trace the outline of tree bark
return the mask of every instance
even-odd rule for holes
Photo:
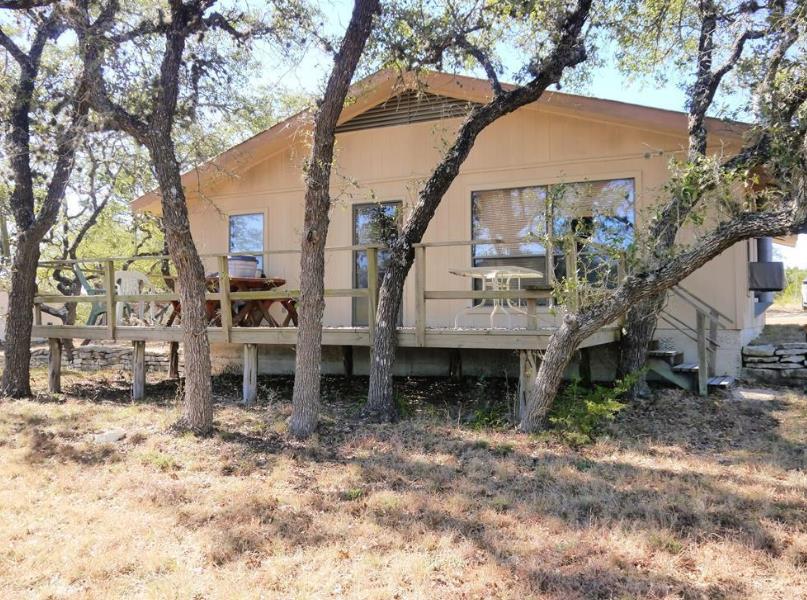
[[[5,366],[2,379],[2,391],[4,395],[12,397],[27,397],[31,395],[30,380],[30,349],[33,320],[32,308],[36,289],[36,267],[40,256],[39,243],[40,239],[35,236],[19,236],[12,263],[11,284],[9,293],[6,326]]]
[[[301,244],[299,315],[292,414],[288,428],[295,437],[305,438],[314,431],[318,421],[320,395],[322,321],[324,310],[324,253],[329,225],[330,195],[330,181],[335,139],[335,128],[342,111],[351,80],[372,28],[372,20],[379,10],[379,0],[356,0],[352,16],[333,66],[322,100],[315,117],[313,144],[307,167],[303,236]]]
[[[31,157],[31,117],[43,51],[48,40],[58,38],[59,28],[54,14],[50,14],[37,26],[29,52],[25,53],[0,29],[0,43],[18,64],[20,71],[8,117],[8,144],[14,187],[9,204],[15,220],[17,244],[16,252],[12,262],[11,288],[9,294],[9,309],[6,322],[7,336],[5,353],[6,361],[0,386],[0,393],[14,397],[30,396],[30,347],[33,322],[33,302],[36,291],[36,271],[40,253],[39,244],[46,233],[56,222],[69,178],[72,172],[75,153],[81,139],[89,106],[86,99],[86,77],[84,73],[77,81],[70,100],[72,111],[68,127],[63,131],[51,132],[57,142],[52,161],[53,169],[40,206],[36,209],[36,195]]]
[[[185,392],[183,408],[182,424],[198,434],[206,434],[211,430],[213,417],[210,348],[207,333],[207,320],[205,308],[205,272],[191,234],[186,202],[181,180],[180,166],[175,156],[170,131],[163,131],[150,136],[148,147],[155,168],[160,190],[166,241],[170,255],[177,271],[178,292],[182,309],[183,344],[185,351]]]
[[[396,351],[396,333],[397,319],[402,302],[404,282],[414,260],[414,253],[409,245],[409,251],[397,250],[394,260],[389,263],[379,294],[374,342],[371,360],[370,377],[367,401],[363,412],[369,419],[381,422],[394,420],[398,417],[396,405],[394,401],[393,370]]]
[[[656,331],[658,314],[663,308],[667,293],[639,302],[626,313],[617,367],[617,378],[623,378],[644,368],[647,362],[647,354]],[[642,395],[646,395],[648,388],[644,375],[626,394],[626,399],[631,401]]]
[[[559,329],[554,332],[550,339],[547,350],[542,357],[534,385],[527,397],[526,405],[521,417],[520,428],[524,431],[535,431],[542,427],[548,412],[562,382],[567,367],[574,355],[581,338],[579,324],[574,315],[567,315]]]
[[[364,411],[370,417],[379,420],[391,420],[397,417],[394,403],[392,371],[395,357],[396,318],[402,302],[403,286],[414,259],[413,245],[421,241],[443,197],[459,173],[461,167],[473,147],[478,136],[485,128],[498,119],[540,98],[547,87],[559,81],[565,69],[583,62],[586,58],[585,49],[579,39],[591,7],[591,0],[579,0],[575,9],[566,15],[560,39],[552,52],[530,70],[535,76],[527,85],[504,92],[491,72],[491,82],[494,88],[494,96],[490,102],[472,110],[460,128],[454,142],[420,191],[419,200],[406,222],[402,232],[391,249],[391,257],[379,294],[375,336],[372,354],[368,398]]]

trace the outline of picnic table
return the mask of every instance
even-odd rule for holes
[[[265,320],[270,327],[285,327],[292,323],[297,327],[298,321],[295,299],[290,298],[280,298],[245,300],[233,300],[231,306],[233,326],[242,326],[257,327]],[[230,292],[243,292],[268,291],[281,287],[287,283],[285,279],[277,277],[229,277]],[[209,325],[221,325],[221,309],[219,300],[207,300],[205,307]],[[206,287],[209,292],[215,293],[219,292],[219,278],[217,273],[206,278]],[[282,306],[285,316],[281,324],[270,313],[271,306],[276,303]],[[179,301],[173,301],[173,313],[166,324],[171,327],[176,317],[181,315],[181,306]]]

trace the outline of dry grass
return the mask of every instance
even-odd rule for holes
[[[330,380],[331,402],[320,437],[301,445],[285,436],[289,380],[265,380],[261,396],[272,401],[250,410],[222,404],[217,411],[217,434],[202,440],[168,431],[177,414],[171,386],[149,386],[150,404],[128,405],[126,382],[111,375],[65,375],[66,397],[0,403],[0,584],[0,597],[271,598],[763,598],[807,598],[807,397],[791,391],[701,400],[670,390],[622,414],[605,439],[577,452],[553,442],[502,431],[475,431],[459,426],[451,407],[422,404],[411,419],[392,426],[366,426],[353,419],[359,387]],[[114,428],[125,428],[128,437],[116,444],[96,444],[94,434]],[[222,379],[215,388],[222,397],[234,395],[233,380]]]

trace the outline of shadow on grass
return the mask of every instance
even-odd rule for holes
[[[722,466],[764,464],[782,470],[804,469],[807,444],[782,437],[776,413],[790,407],[785,396],[774,400],[740,400],[725,396],[703,399],[663,392],[653,400],[628,408],[610,430],[612,444],[638,458],[635,462],[596,449],[577,451],[539,443],[514,447],[468,439],[469,432],[422,418],[386,426],[367,426],[356,419],[346,431],[342,420],[327,420],[317,445],[291,444],[283,434],[251,435],[229,432],[219,434],[248,452],[290,455],[294,460],[355,465],[359,474],[355,489],[347,490],[341,502],[332,502],[324,510],[351,510],[355,515],[371,519],[407,544],[430,532],[471,541],[480,551],[522,581],[529,581],[530,591],[558,598],[668,597],[699,598],[738,598],[750,594],[740,583],[727,580],[711,585],[694,585],[683,573],[680,578],[654,573],[644,567],[619,560],[617,550],[610,561],[595,561],[585,554],[570,563],[562,552],[551,552],[539,558],[513,549],[512,540],[500,532],[500,519],[516,524],[541,522],[565,532],[608,531],[641,532],[655,552],[667,553],[672,561],[689,545],[719,541],[736,543],[761,560],[780,559],[789,547],[776,530],[807,531],[803,491],[783,481],[780,485],[755,478],[756,469],[725,470]],[[376,506],[371,498],[388,492],[402,500]],[[684,469],[669,464],[685,455],[689,465]],[[360,458],[354,450],[357,446],[373,448]],[[805,557],[797,553],[782,560],[804,561]],[[663,446],[674,447],[671,459]],[[590,547],[592,555],[603,551]],[[346,505],[345,498],[358,500]]]
[[[691,561],[684,548],[716,540],[737,543],[758,560],[807,560],[791,551],[776,530],[807,531],[803,490],[787,482],[755,477],[756,468],[722,468],[767,466],[783,470],[805,469],[806,444],[782,435],[778,414],[793,407],[785,394],[773,400],[740,400],[718,395],[703,399],[668,391],[627,408],[610,428],[609,451],[594,448],[575,451],[552,444],[501,435],[474,434],[453,425],[461,409],[447,398],[506,397],[507,382],[456,382],[410,379],[397,381],[397,390],[418,414],[437,414],[448,418],[416,418],[392,425],[367,425],[357,418],[367,380],[330,377],[323,380],[324,414],[318,442],[300,443],[279,432],[250,430],[248,421],[218,422],[217,438],[243,456],[284,456],[304,467],[351,466],[356,478],[347,490],[320,492],[315,471],[297,475],[308,502],[292,509],[248,496],[233,498],[224,506],[191,510],[192,500],[177,501],[176,522],[189,529],[210,528],[208,559],[216,565],[254,556],[257,565],[271,544],[281,544],[280,551],[347,543],[351,540],[317,529],[318,514],[339,513],[374,523],[391,534],[383,543],[413,546],[428,533],[470,543],[488,561],[526,586],[528,593],[553,598],[746,598],[753,592],[727,578],[711,585],[693,583],[682,566],[669,575],[623,556],[621,550],[588,540],[585,547],[557,550],[552,547],[551,536],[558,535],[558,543],[575,543],[592,531],[602,536],[612,532],[639,533],[654,553],[669,557],[669,561]],[[110,382],[72,382],[65,391],[89,401],[129,403],[129,383],[122,379]],[[242,413],[246,416],[264,411],[268,403],[287,411],[293,382],[291,377],[259,378],[260,405]],[[239,397],[241,381],[239,375],[215,378],[213,391],[219,399]],[[172,402],[177,392],[176,382],[149,385],[147,394],[153,404]],[[241,474],[237,461],[222,468],[222,475]]]

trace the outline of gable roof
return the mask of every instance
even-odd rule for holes
[[[337,128],[337,134],[369,127],[396,125],[436,118],[462,116],[469,105],[484,103],[490,100],[492,92],[487,80],[438,72],[402,73],[383,69],[353,84],[349,93],[350,102],[343,109]],[[286,119],[234,146],[198,167],[183,173],[182,184],[190,195],[223,175],[244,172],[292,142],[296,135],[311,129],[312,111],[305,110]],[[570,115],[595,117],[600,120],[681,136],[687,129],[687,113],[579,95],[546,91],[538,101],[520,109],[530,108]],[[709,134],[738,140],[749,125],[733,121],[707,118]],[[159,189],[155,189],[132,201],[131,206],[135,211],[143,211],[159,200]],[[390,117],[390,107],[406,106],[408,117]],[[503,84],[505,90],[516,89],[515,85]],[[420,104],[413,113],[414,102]]]

